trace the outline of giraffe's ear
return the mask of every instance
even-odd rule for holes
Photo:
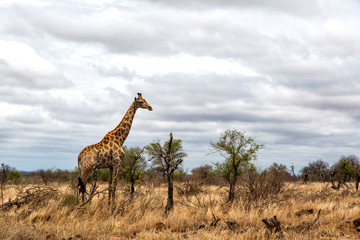
[[[134,101],[137,101],[137,98],[135,97]]]

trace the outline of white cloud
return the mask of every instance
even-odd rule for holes
[[[40,56],[30,47],[24,43],[13,41],[0,41],[0,54],[1,84],[4,85],[34,88],[43,88],[62,87],[69,86],[70,82],[64,79],[61,73],[57,70],[55,66]]]
[[[2,6],[18,4],[24,5],[28,5],[43,6],[47,5],[48,4],[44,1],[40,0],[30,0],[32,1],[24,0],[2,0],[0,3],[0,7]]]

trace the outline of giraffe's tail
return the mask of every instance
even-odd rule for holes
[[[77,184],[79,192],[80,193],[84,193],[82,194],[86,193],[86,189],[85,185],[80,176],[78,178],[78,186]]]
[[[79,193],[86,193],[86,188],[84,183],[81,177],[81,158],[79,154],[78,159],[78,169],[79,173],[78,182],[77,188],[78,186]]]
[[[81,158],[79,154],[78,159],[78,170],[80,177],[81,175]]]

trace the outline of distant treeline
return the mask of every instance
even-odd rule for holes
[[[309,163],[299,171],[299,174],[295,174],[293,165],[288,167],[282,164],[274,163],[269,167],[264,170],[255,169],[251,169],[252,174],[258,174],[271,173],[287,181],[293,181],[302,180],[306,177],[308,181],[330,181],[331,173],[336,173],[344,182],[354,180],[358,172],[360,172],[360,163],[359,158],[355,155],[342,156],[335,164],[331,165],[327,162],[320,159]],[[79,174],[77,167],[72,170],[52,169],[41,169],[34,171],[20,171],[6,164],[2,164],[2,168],[0,174],[0,181],[15,184],[47,184],[55,182],[62,183],[73,182],[75,183]],[[146,160],[142,159],[135,170],[130,161],[124,161],[120,175],[120,182],[126,183],[131,181],[131,171],[136,171],[137,176],[136,181],[137,184],[147,183],[148,184],[160,184],[165,182],[162,172],[155,166],[148,166]],[[214,185],[222,185],[226,184],[220,173],[211,165],[203,165],[192,169],[188,174],[181,168],[174,173],[174,180],[180,182],[193,181],[197,181],[203,184]],[[108,182],[109,178],[109,173],[108,169],[98,169],[97,176],[98,181]],[[245,175],[249,174],[244,172]]]

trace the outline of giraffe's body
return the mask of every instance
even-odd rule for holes
[[[117,177],[121,162],[124,156],[124,152],[122,146],[128,135],[137,109],[142,108],[152,111],[152,107],[142,97],[138,92],[138,98],[136,98],[117,127],[113,130],[106,134],[100,142],[86,147],[81,151],[78,157],[78,164],[80,173],[80,177],[85,187],[89,176],[94,169],[103,168],[109,168],[109,204],[111,197],[114,202]]]

